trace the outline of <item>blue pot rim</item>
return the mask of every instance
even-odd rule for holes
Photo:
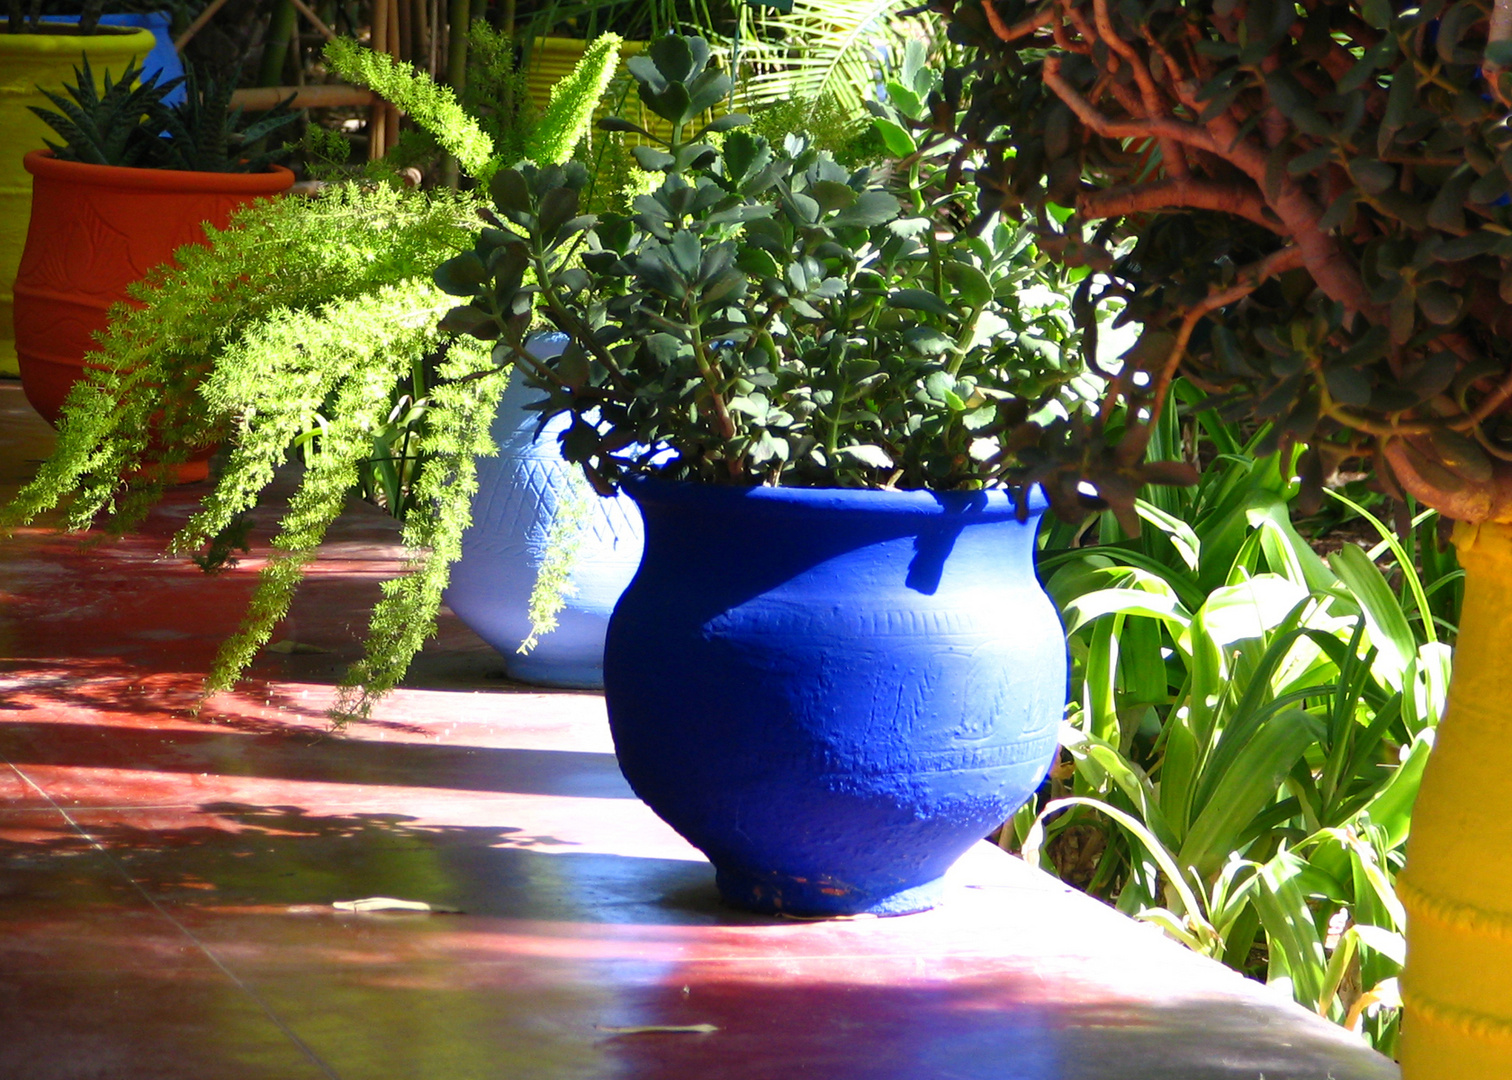
[[[816,510],[914,515],[929,517],[951,516],[969,512],[995,516],[1016,514],[1017,504],[1008,490],[1000,488],[965,491],[902,490],[717,485],[684,481],[667,481],[649,475],[623,478],[621,488],[638,503],[647,502],[660,505],[737,506],[801,507]],[[1042,487],[1036,483],[1028,492],[1028,519],[1033,520],[1050,507]]]

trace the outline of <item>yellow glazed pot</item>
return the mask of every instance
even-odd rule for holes
[[[1463,610],[1446,715],[1440,725],[1414,811],[1406,866],[1396,885],[1408,913],[1407,964],[1401,979],[1404,1003],[1402,1058],[1404,1080],[1507,1080],[1512,1077],[1512,565],[1512,526],[1503,524],[1457,525],[1454,539],[1466,577]]]
[[[60,93],[64,83],[74,84],[74,69],[87,53],[99,88],[106,69],[117,78],[131,60],[142,61],[154,45],[153,35],[146,29],[103,28],[91,36],[52,31],[34,34],[0,34],[0,375],[14,376],[18,373],[12,321],[13,285],[27,233],[31,207],[32,181],[22,164],[26,152],[44,148],[46,139],[60,140],[27,106],[53,107],[36,89],[39,85]]]

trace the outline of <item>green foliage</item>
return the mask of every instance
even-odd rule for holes
[[[335,182],[347,178],[350,173],[351,143],[341,133],[311,122],[306,128],[298,147],[304,159],[306,175],[311,179],[326,182]]]
[[[408,114],[436,138],[444,150],[456,157],[463,170],[474,177],[485,179],[497,166],[495,145],[476,120],[463,109],[450,89],[439,85],[410,65],[366,48],[347,38],[336,38],[325,45],[325,56],[333,71],[351,83],[367,87]]]
[[[871,124],[843,107],[833,95],[827,95],[812,101],[793,99],[778,101],[752,110],[751,132],[775,145],[781,145],[789,133],[804,135],[813,147],[830,155],[840,164],[850,169],[876,164],[886,156],[886,150]]]
[[[230,686],[285,612],[302,570],[365,467],[396,408],[416,408],[403,400],[420,364],[442,373],[488,362],[480,350],[455,349],[443,362],[445,343],[435,326],[448,301],[427,279],[431,266],[467,242],[477,206],[468,196],[338,184],[309,200],[291,196],[238,211],[227,230],[207,230],[209,246],[188,246],[132,289],[140,308],[119,307],[91,362],[98,365],[67,399],[56,452],[0,516],[0,526],[14,527],[63,502],[67,528],[86,528],[102,514],[115,531],[132,527],[159,497],[168,468],[197,448],[230,442],[232,449],[201,509],[173,540],[173,550],[186,554],[204,548],[207,569],[225,557],[280,464],[297,445],[308,442],[304,478],[273,543],[277,553],[261,575],[245,624],[222,649],[207,686],[212,690]],[[405,535],[425,539],[435,529],[443,545],[471,500],[465,486],[448,483],[472,466],[430,456],[487,451],[476,439],[478,393],[496,392],[498,379],[479,378],[464,391],[431,392],[411,441],[411,489],[394,492],[406,501],[441,499],[434,514],[416,514]],[[435,568],[425,562],[427,586],[414,594],[423,605],[438,597]],[[435,605],[409,614],[420,631],[434,622]],[[370,663],[383,674],[408,662],[407,654]]]
[[[538,643],[539,637],[556,629],[559,615],[565,606],[565,597],[570,589],[570,578],[586,529],[590,524],[594,494],[580,473],[569,472],[567,484],[561,489],[544,547],[544,552],[529,599],[528,611],[531,622],[530,634],[519,646],[519,653],[529,653]]]
[[[741,66],[745,73],[738,90],[740,104],[753,108],[794,101],[810,109],[826,99],[833,101],[842,115],[859,117],[863,112],[885,55],[901,51],[906,38],[898,0],[794,0],[787,10],[779,11],[750,6],[750,17],[756,32],[741,42]],[[929,26],[934,16],[912,19],[907,31],[914,33]]]
[[[0,528],[12,528],[62,504],[65,528],[85,529],[102,516],[113,530],[131,529],[160,497],[173,466],[200,448],[230,445],[213,488],[170,546],[212,571],[245,549],[249,515],[290,453],[303,452],[305,466],[240,629],[223,646],[206,683],[208,693],[232,686],[286,613],[303,572],[354,487],[363,490],[404,518],[403,541],[419,553],[402,576],[386,584],[370,626],[364,658],[346,675],[338,709],[359,716],[396,683],[430,634],[476,491],[475,456],[495,452],[488,432],[506,377],[483,346],[449,340],[437,326],[450,301],[430,280],[432,268],[470,242],[481,205],[472,197],[444,190],[426,193],[380,184],[339,184],[310,199],[293,196],[240,210],[225,231],[207,228],[208,247],[188,246],[131,290],[140,307],[118,306],[89,371],[66,402],[57,449],[35,478],[0,514]],[[352,49],[335,51],[355,71],[372,70],[407,102],[428,100],[418,77],[365,60]],[[446,145],[480,148],[488,139],[469,121],[433,133]],[[435,125],[454,123],[446,99],[432,96],[417,118]],[[558,116],[564,146],[576,140]]]
[[[1010,831],[1032,862],[1041,859],[1122,910],[1255,977],[1287,984],[1299,1004],[1366,1031],[1388,1053],[1396,1038],[1396,1010],[1365,1006],[1393,1002],[1402,955],[1403,916],[1391,883],[1401,865],[1412,803],[1447,691],[1451,660],[1429,597],[1451,596],[1460,574],[1436,548],[1433,513],[1422,515],[1408,547],[1374,517],[1359,515],[1379,541],[1367,548],[1348,541],[1324,560],[1290,523],[1298,483],[1275,455],[1259,456],[1244,446],[1209,412],[1182,432],[1167,414],[1151,452],[1168,455],[1205,425],[1215,457],[1195,490],[1152,490],[1137,506],[1148,527],[1140,537],[1092,547],[1045,552],[1040,568],[1066,622],[1073,661],[1073,698],[1061,739],[1070,760],[1044,805],[1023,811]],[[1202,395],[1180,383],[1176,392],[1190,404]],[[1062,526],[1047,544],[1069,543],[1071,531]]]
[[[562,446],[602,491],[634,471],[713,482],[953,488],[1024,479],[1017,452],[1033,444],[1040,412],[1077,408],[1065,387],[1080,370],[1075,336],[1054,311],[1023,302],[1018,286],[1035,259],[1015,229],[941,241],[928,218],[900,216],[898,199],[795,138],[779,151],[738,128],[747,118],[733,114],[683,133],[730,89],[727,76],[708,66],[709,48],[701,39],[667,37],[628,62],[646,104],[671,126],[666,140],[619,119],[604,124],[648,139],[633,151],[644,169],[665,175],[657,191],[635,200],[635,218],[581,216],[577,209],[587,172],[580,167],[502,170],[490,185],[499,227],[484,232],[472,251],[442,264],[435,278],[446,291],[471,300],[447,315],[448,328],[493,340],[500,363],[517,362],[547,395],[542,412],[577,414]],[[529,357],[524,343],[537,309],[572,340],[560,358],[545,363]],[[702,139],[727,130],[722,151]]]
[[[103,76],[104,94],[97,94],[87,54],[81,68],[75,68],[77,85],[65,85],[66,97],[38,88],[61,112],[30,106],[31,110],[65,139],[65,146],[47,142],[59,159],[105,165],[214,172],[260,172],[288,152],[285,148],[263,149],[268,136],[299,118],[283,104],[250,124],[242,125],[242,110],[229,107],[235,81],[203,78],[191,65],[185,76],[158,85],[159,72],[135,87],[142,70],[130,62],[119,81],[112,81],[108,70]],[[175,106],[164,105],[163,97],[184,82],[187,98]]]
[[[1364,0],[1234,5],[1216,0],[1045,3],[953,4],[952,35],[979,50],[949,89],[965,85],[969,107],[961,135],[986,147],[992,166],[983,176],[984,205],[1021,217],[1058,259],[1095,270],[1101,287],[1125,297],[1144,332],[1109,391],[1137,408],[1158,411],[1164,384],[1178,366],[1224,394],[1229,415],[1271,423],[1270,445],[1308,444],[1301,468],[1310,500],[1345,459],[1365,458],[1382,478],[1458,517],[1476,520],[1504,513],[1505,496],[1493,479],[1512,452],[1512,429],[1502,408],[1512,371],[1512,173],[1505,83],[1486,81],[1489,5],[1469,0],[1393,5]],[[1126,255],[1109,246],[1127,236],[1139,241]],[[1066,469],[1078,469],[1077,446],[1067,443]]]
[[[456,157],[462,169],[480,183],[486,183],[501,165],[513,162],[500,156],[500,149],[475,118],[464,110],[453,93],[411,66],[365,48],[348,39],[339,38],[327,43],[325,54],[334,71],[349,81],[368,87],[405,112],[433,136],[444,150]],[[559,163],[569,157],[588,129],[595,108],[611,76],[620,40],[613,35],[602,35],[587,51],[571,73],[553,88],[551,102],[523,142],[527,155],[543,163]],[[502,126],[501,112],[494,112],[494,126]],[[500,68],[505,63],[495,57],[493,67]],[[496,44],[481,32],[490,49]]]

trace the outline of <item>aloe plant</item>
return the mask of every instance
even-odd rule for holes
[[[287,153],[287,148],[263,149],[267,137],[299,118],[284,103],[250,124],[242,125],[242,110],[230,106],[235,81],[204,78],[190,66],[185,75],[160,83],[158,72],[138,84],[143,69],[130,62],[117,81],[106,71],[103,76],[103,93],[96,91],[88,55],[75,70],[77,85],[64,85],[66,96],[38,88],[61,112],[30,106],[31,110],[66,140],[63,144],[46,143],[60,160],[115,166],[219,172],[259,172]],[[181,84],[187,84],[186,100],[169,107],[163,99]]]
[[[63,85],[63,95],[39,86],[39,90],[59,111],[32,106],[28,107],[64,139],[64,144],[46,143],[59,159],[93,164],[130,167],[149,166],[158,149],[154,143],[161,128],[160,117],[163,98],[184,81],[177,77],[159,85],[159,72],[139,82],[143,70],[132,61],[115,81],[107,69],[100,80],[104,91],[98,91],[87,53],[75,69],[76,85]]]

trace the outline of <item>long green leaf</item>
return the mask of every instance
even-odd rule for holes
[[[1320,720],[1299,709],[1288,709],[1274,716],[1252,734],[1230,759],[1186,836],[1178,854],[1178,861],[1195,869],[1204,879],[1223,865],[1239,837],[1257,814],[1276,798],[1279,787],[1298,759],[1323,731]]]
[[[1417,653],[1417,643],[1399,601],[1378,568],[1359,547],[1347,544],[1329,558],[1329,564],[1349,592],[1358,603],[1367,621],[1372,641],[1380,651],[1389,680],[1395,688],[1400,688],[1401,678],[1400,673]]]
[[[1112,819],[1141,844],[1158,866],[1184,907],[1182,914],[1197,922],[1203,921],[1204,912],[1200,902],[1169,850],[1136,818],[1124,811],[1101,800],[1086,797],[1072,796],[1051,801],[1039,815],[1024,845],[1024,858],[1032,865],[1038,865],[1040,852],[1044,839],[1044,823],[1047,816],[1073,806],[1085,806],[1096,810]]]
[[[1280,852],[1262,867],[1254,899],[1270,948],[1272,981],[1279,974],[1291,978],[1294,999],[1308,1007],[1315,1007],[1323,993],[1323,979],[1327,966],[1324,949],[1300,882],[1306,864],[1291,851]]]

